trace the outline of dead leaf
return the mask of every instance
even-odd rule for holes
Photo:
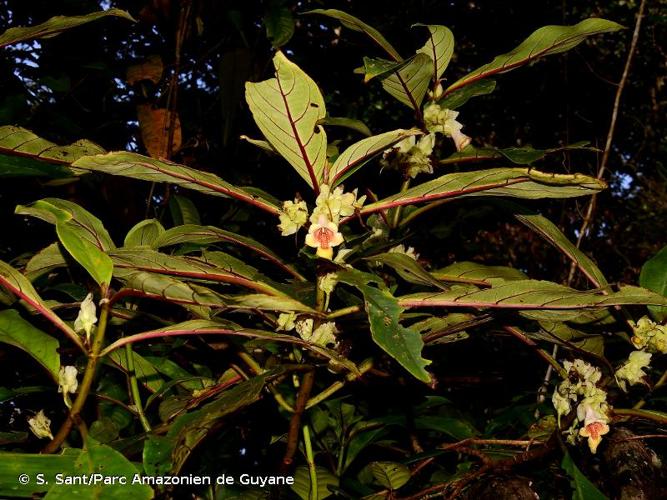
[[[159,55],[151,55],[142,63],[128,67],[126,81],[131,85],[143,80],[149,80],[156,84],[160,81],[163,73],[163,64]]]
[[[137,105],[137,112],[141,133],[143,143],[150,156],[154,158],[168,158],[168,149],[170,118],[171,114],[166,108],[155,108],[147,104]],[[181,125],[177,114],[174,121],[174,126],[172,152],[180,148],[182,140]]]

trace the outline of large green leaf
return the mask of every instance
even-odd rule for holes
[[[146,247],[151,248],[161,235],[164,234],[165,230],[161,223],[155,219],[146,219],[136,224],[127,234],[124,241],[124,247]]]
[[[482,286],[491,286],[497,283],[510,280],[524,280],[528,278],[524,273],[517,269],[503,266],[489,266],[473,262],[461,261],[450,265],[444,268],[433,271],[430,274],[435,278],[442,281],[454,283],[464,283]]]
[[[388,148],[408,137],[420,134],[422,133],[416,129],[398,129],[396,130],[363,139],[345,149],[336,159],[329,172],[329,179],[332,186],[338,185],[378,154],[380,154]]]
[[[132,350],[132,358],[135,374],[139,382],[147,387],[152,392],[159,392],[165,383],[153,364],[137,353]],[[115,350],[109,354],[109,359],[125,373],[129,373],[127,352],[124,350]]]
[[[410,283],[431,286],[440,289],[447,289],[442,283],[427,271],[413,258],[405,254],[396,252],[388,252],[374,255],[366,258],[366,260],[383,264],[388,266],[395,270],[403,279]]]
[[[449,86],[446,90],[446,94],[482,79],[497,74],[506,72],[545,56],[561,53],[570,50],[585,40],[588,36],[620,30],[622,26],[614,22],[599,18],[589,18],[571,26],[550,25],[538,29],[519,45],[509,52],[496,57],[489,63],[480,67]]]
[[[416,52],[423,53],[431,58],[433,67],[432,76],[433,81],[437,82],[447,67],[453,54],[454,46],[454,36],[450,29],[441,25],[435,25],[417,24],[413,26],[419,26],[426,27],[429,32],[429,38],[424,46]]]
[[[257,254],[268,260],[290,274],[302,280],[304,279],[289,266],[284,263],[280,257],[267,247],[256,241],[250,238],[228,231],[211,226],[203,226],[188,224],[169,229],[157,239],[154,245],[157,248],[186,243],[194,243],[204,245],[220,242],[225,242],[240,246]]]
[[[449,109],[456,109],[468,102],[471,98],[490,94],[496,89],[496,81],[491,79],[482,79],[451,92],[450,92],[437,102],[441,107]]]
[[[326,162],[327,137],[324,129],[318,122],[326,117],[325,101],[315,82],[296,65],[287,59],[282,52],[278,51],[273,60],[276,77],[262,82],[254,83],[250,82],[246,83],[246,99],[257,125],[274,149],[282,155],[308,184],[316,190],[323,178]]]
[[[30,282],[23,275],[3,261],[0,261],[0,286],[13,293],[23,300],[47,319],[56,327],[62,331],[78,346],[83,349],[83,345],[79,337],[72,328],[56,315],[40,297]]]
[[[54,198],[45,198],[28,205],[17,205],[15,213],[22,215],[29,215],[40,219],[55,225],[60,221],[71,221],[73,225],[77,227],[77,232],[79,237],[87,241],[101,250],[106,251],[116,248],[108,233],[100,220],[82,207],[70,201]]]
[[[17,27],[11,28],[0,35],[0,47],[37,38],[50,38],[58,35],[64,31],[108,16],[120,17],[133,21],[135,20],[125,11],[117,9],[108,9],[108,10],[91,13],[86,15],[76,16],[56,16],[39,25],[27,27]]]
[[[607,500],[606,496],[600,492],[598,488],[581,472],[572,459],[569,453],[566,452],[561,463],[562,468],[570,478],[570,483],[573,489],[572,500]]]
[[[126,249],[117,250],[110,255],[117,269],[130,269],[174,276],[187,279],[192,279],[232,284],[273,295],[283,295],[283,293],[270,285],[258,279],[260,274],[250,277],[238,272],[230,265],[223,268],[214,264],[214,259],[203,260],[199,258],[168,255],[146,248]],[[240,267],[241,272],[248,270],[244,267]]]
[[[70,475],[74,473],[76,462],[81,450],[66,449],[62,454],[56,455],[25,453],[0,452],[0,498],[35,498],[37,494],[43,494],[54,484],[56,474]],[[22,474],[27,474],[30,480],[27,484],[22,484],[17,478]],[[44,484],[39,485],[35,479],[38,474],[44,474]]]
[[[54,380],[58,380],[58,373],[60,368],[59,343],[56,339],[36,328],[31,324],[22,318],[16,310],[11,309],[0,312],[0,342],[10,344],[26,352],[44,367],[48,370]]]
[[[353,16],[342,11],[334,9],[314,9],[304,14],[317,14],[326,16],[340,21],[346,27],[355,31],[365,33],[374,42],[383,49],[396,61],[402,61],[401,57],[394,47],[389,43],[379,31]]]
[[[492,169],[447,174],[374,203],[367,205],[360,210],[361,214],[367,214],[399,206],[415,204],[449,198],[457,198],[471,196],[504,196],[528,199],[553,198],[567,198],[593,194],[605,188],[606,184],[601,180],[581,174],[550,174],[527,168],[496,168]]]
[[[382,78],[382,83],[383,87],[386,91],[400,102],[413,109],[419,113],[422,101],[427,92],[433,69],[433,62],[430,57],[422,53],[417,53],[396,71]]]
[[[56,224],[56,231],[60,241],[63,246],[82,267],[84,267],[97,283],[101,286],[106,286],[110,285],[113,269],[113,263],[110,257],[103,251],[86,239],[81,237],[81,226],[72,220],[59,220]]]
[[[496,159],[506,159],[518,165],[531,165],[535,162],[544,158],[550,154],[566,151],[586,150],[587,151],[600,151],[595,148],[590,146],[588,142],[583,141],[556,148],[542,149],[537,149],[530,146],[503,148],[501,149],[488,147],[480,148],[476,148],[470,145],[460,152],[456,152],[446,158],[439,160],[439,165],[445,165],[459,163],[475,162]],[[468,87],[463,87],[462,91],[473,86]]]
[[[92,142],[81,140],[67,146],[60,146],[39,137],[30,131],[19,127],[11,126],[0,126],[0,177],[16,177],[39,176],[54,178],[63,178],[75,176],[76,172],[67,167],[74,161],[82,156],[103,153],[103,149]]]
[[[379,289],[368,285],[363,277],[351,271],[342,271],[338,277],[339,281],[356,287],[364,297],[365,308],[368,315],[372,337],[375,342],[411,374],[421,382],[431,383],[431,375],[424,368],[432,362],[423,358],[421,354],[424,344],[421,336],[417,331],[407,328],[400,324],[399,319],[404,309],[399,304],[396,298],[386,289]]]
[[[551,282],[535,280],[502,282],[490,288],[481,290],[474,286],[456,285],[447,291],[432,293],[420,293],[399,297],[398,301],[401,307],[407,308],[424,307],[462,307],[516,309],[523,310],[535,309],[560,310],[606,307],[618,305],[667,305],[667,298],[645,289],[631,286],[621,286],[618,291],[603,289],[583,291],[576,290]]]
[[[642,266],[639,282],[641,286],[667,297],[667,246],[660,250],[657,254],[650,259]],[[667,318],[667,307],[649,307],[649,309],[656,320],[662,322]]]
[[[525,209],[515,204],[509,204],[513,211],[516,218],[521,222],[544,238],[548,242],[557,248],[573,261],[592,283],[597,287],[603,287],[608,284],[606,279],[603,274],[594,262],[566,237],[555,224],[543,216]],[[642,284],[643,287],[650,289],[652,288]]]
[[[67,266],[67,262],[63,256],[58,243],[52,243],[31,257],[26,266],[24,272],[29,281],[34,281],[39,277],[56,269],[62,268]]]
[[[115,152],[107,154],[81,157],[73,163],[74,167],[89,171],[94,171],[119,176],[155,182],[166,182],[214,196],[230,197],[242,201],[274,214],[279,213],[279,208],[272,203],[258,196],[252,194],[223,180],[219,177],[212,173],[198,170],[165,160],[155,159],[134,153],[126,152]]]

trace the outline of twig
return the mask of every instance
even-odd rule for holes
[[[293,459],[297,449],[301,419],[314,382],[314,369],[304,374],[295,404],[294,412],[291,417],[287,440],[287,447],[281,465],[281,472],[286,474],[289,470],[293,462]]]
[[[126,344],[126,349],[127,367],[131,392],[131,397],[136,413],[145,432],[150,432],[151,428],[150,424],[145,416],[141,399],[134,363],[133,349],[131,344]]]

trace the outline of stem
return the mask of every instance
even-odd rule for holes
[[[361,310],[360,306],[350,306],[343,308],[337,310],[330,313],[326,316],[326,319],[329,320],[360,312]]]
[[[307,461],[309,470],[310,480],[309,500],[318,500],[318,490],[316,466],[311,442],[309,426],[305,424],[302,429]]]
[[[286,451],[282,461],[281,472],[286,473],[288,472],[293,462],[294,456],[296,452],[298,444],[298,438],[302,415],[314,383],[314,370],[305,373],[303,377],[296,401],[294,412],[291,417],[288,434]]]
[[[127,361],[127,365],[130,385],[132,403],[136,409],[136,413],[145,432],[151,432],[151,427],[144,413],[137,379],[135,370],[132,344],[126,344],[125,348]]]
[[[346,375],[345,380],[335,382],[318,394],[307,401],[305,408],[309,409],[317,405],[328,398],[336,392],[345,386],[346,382],[351,382],[361,377],[365,373],[371,369],[373,365],[373,359],[369,358],[361,363],[358,367],[359,371],[359,375],[350,372]]]
[[[522,331],[515,327],[506,326],[504,330],[526,345],[534,349],[538,355],[542,358],[563,378],[567,378],[567,373],[563,367],[556,361],[557,360],[544,350],[539,348],[537,343],[525,335]]]
[[[653,412],[649,410],[633,409],[624,409],[614,408],[612,413],[616,416],[624,416],[645,419],[654,421],[664,425],[667,424],[667,416],[663,413]]]
[[[58,450],[69,434],[73,424],[81,418],[79,416],[84,406],[93,383],[105,335],[109,314],[110,305],[109,301],[106,297],[107,290],[105,288],[101,305],[101,312],[91,351],[88,355],[88,360],[83,379],[80,385],[78,392],[67,419],[63,423],[53,440],[41,451],[44,453],[53,453]]]
[[[294,413],[294,409],[274,385],[267,385],[268,388],[278,405],[288,412],[290,413]],[[239,352],[239,356],[253,372],[256,375],[260,375],[266,371],[246,352]]]
[[[648,396],[667,383],[667,369],[660,378],[652,388],[650,393],[640,400],[637,404],[632,407],[635,409],[641,409],[646,404]]]
[[[395,208],[393,215],[391,227],[392,229],[398,227],[403,207],[399,206]],[[411,181],[409,177],[403,181],[400,191],[402,193],[406,191],[409,187]]]

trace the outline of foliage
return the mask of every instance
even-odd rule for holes
[[[516,201],[584,199],[605,191],[606,182],[584,173],[538,170],[532,164],[557,151],[588,150],[584,142],[544,149],[481,145],[460,121],[458,110],[496,90],[495,77],[543,57],[566,52],[596,35],[620,31],[620,24],[594,17],[573,25],[541,27],[511,51],[443,87],[458,54],[452,29],[434,24],[413,26],[424,43],[406,58],[375,28],[340,9],[318,9],[305,13],[363,34],[390,59],[366,56],[358,73],[412,113],[412,122],[376,134],[354,117],[330,117],[326,108],[342,97],[329,84],[322,87],[282,49],[300,28],[285,2],[271,1],[263,17],[266,35],[275,50],[272,77],[244,83],[247,109],[264,139],[246,139],[264,154],[277,155],[283,163],[261,177],[286,177],[290,192],[270,192],[232,180],[231,164],[221,176],[197,166],[179,151],[189,144],[177,110],[178,66],[171,75],[169,108],[140,104],[137,110],[146,156],[132,151],[109,151],[85,139],[63,147],[18,126],[0,126],[0,177],[39,177],[56,185],[15,208],[15,214],[48,224],[49,244],[1,264],[0,343],[16,347],[45,369],[45,394],[64,393],[53,408],[48,400],[33,406],[21,430],[42,429],[34,434],[5,433],[0,492],[25,498],[46,492],[46,497],[182,496],[185,490],[164,485],[96,485],[85,490],[72,485],[16,484],[18,473],[38,474],[177,475],[189,470],[215,477],[232,470],[249,448],[234,429],[245,421],[266,466],[294,478],[290,498],[369,497],[455,492],[486,469],[504,470],[532,458],[525,444],[551,455],[567,439],[561,466],[570,478],[576,498],[603,497],[572,459],[586,452],[584,437],[594,453],[604,434],[626,415],[664,423],[660,411],[623,409],[630,401],[644,406],[650,399],[616,390],[654,376],[647,360],[665,353],[664,326],[643,317],[646,306],[659,322],[667,305],[664,250],[646,264],[639,286],[609,283],[601,269],[550,220]],[[561,253],[590,283],[577,287],[528,276],[523,269],[461,260],[438,268],[411,246],[415,228],[447,202],[472,210],[485,199],[502,208]],[[550,404],[528,403],[518,386],[511,407],[490,417],[465,411],[444,396],[450,383],[441,373],[457,352],[485,368],[475,349],[508,347],[525,350],[521,363],[540,362],[563,378]],[[116,234],[105,218],[66,198],[70,182],[88,186],[120,179],[129,190],[146,181],[165,191],[171,217],[138,218],[124,235]],[[32,28],[12,28],[0,37],[5,45],[53,35],[106,16],[133,19],[123,11],[111,10],[86,16],[55,18]],[[210,196],[235,213],[222,228],[205,224],[192,196]],[[164,67],[155,58],[126,68],[133,87],[160,83]],[[208,498],[253,497],[267,492],[215,483],[194,492]],[[237,219],[273,231],[263,243],[236,227]],[[20,399],[34,389],[13,381],[4,401]],[[337,140],[333,127],[344,127],[364,138]],[[643,352],[641,367],[625,361],[630,352]],[[380,168],[395,175],[387,182],[376,182]],[[374,395],[368,403],[358,392],[364,383]],[[179,14],[183,25],[191,21],[189,7]],[[558,358],[549,354],[554,344],[563,348]],[[49,439],[41,456],[37,438]]]

